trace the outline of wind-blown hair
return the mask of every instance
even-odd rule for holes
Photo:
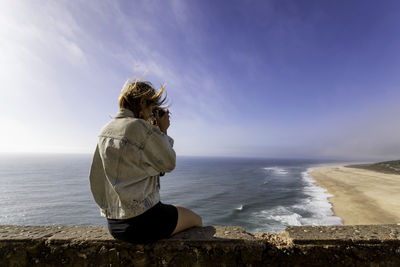
[[[140,102],[143,96],[145,100],[147,106],[154,104],[155,108],[161,109],[166,100],[166,95],[163,99],[162,97],[166,84],[162,85],[161,89],[157,93],[150,82],[146,81],[133,80],[129,79],[125,83],[121,91],[118,102],[120,108],[125,108],[130,110],[134,113],[135,117],[139,118],[141,109]]]

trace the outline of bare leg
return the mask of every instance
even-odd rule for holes
[[[192,211],[186,208],[174,205],[177,208],[178,212],[178,220],[177,225],[175,229],[172,234],[175,234],[186,229],[193,227],[202,227],[202,218],[198,215]]]

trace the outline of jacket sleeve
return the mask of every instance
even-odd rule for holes
[[[175,168],[176,162],[176,154],[173,147],[174,140],[167,135],[161,132],[157,126],[149,125],[148,132],[147,132],[142,153],[142,163],[150,165],[153,168],[158,172],[171,172]]]

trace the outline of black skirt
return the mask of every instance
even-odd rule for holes
[[[178,212],[176,206],[160,203],[159,201],[156,205],[140,215],[129,219],[107,219],[109,232],[114,238],[132,243],[150,243],[171,236],[177,224],[178,218]]]

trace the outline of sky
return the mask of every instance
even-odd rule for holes
[[[117,100],[125,80],[134,77],[152,82],[157,90],[165,82],[171,113],[171,125],[167,133],[175,140],[175,150],[178,155],[286,158],[306,158],[372,160],[400,159],[400,15],[400,2],[396,0],[375,1],[363,0],[322,0],[212,1],[208,0],[78,1],[12,1],[0,0],[0,153],[93,153],[100,130],[118,111]]]

